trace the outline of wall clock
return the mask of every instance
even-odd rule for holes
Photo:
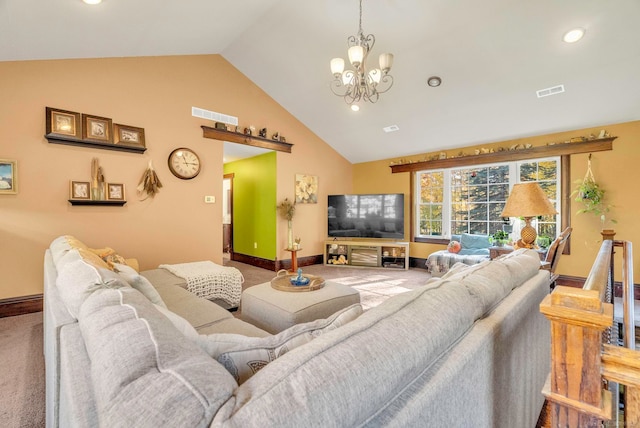
[[[168,165],[171,172],[178,178],[186,180],[192,179],[198,175],[201,169],[201,165],[199,157],[193,150],[186,148],[179,148],[172,151],[168,159]]]

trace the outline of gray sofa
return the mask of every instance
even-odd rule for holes
[[[154,284],[167,307],[161,310],[151,297],[126,282],[119,274],[93,263],[78,249],[65,247],[61,236],[45,254],[45,355],[47,378],[47,426],[170,427],[304,427],[405,426],[436,427],[533,427],[544,401],[540,391],[549,372],[549,325],[537,308],[549,289],[549,272],[539,270],[538,254],[522,249],[500,259],[471,266],[455,266],[443,278],[430,280],[422,287],[391,298],[341,326],[320,334],[302,325],[293,326],[294,333],[308,329],[309,342],[290,349],[267,349],[274,359],[239,385],[232,374],[198,342],[204,339],[210,349],[235,340],[254,345],[279,339],[218,310],[209,302],[190,296],[178,286]],[[171,318],[177,314],[188,320],[189,328],[182,329]]]

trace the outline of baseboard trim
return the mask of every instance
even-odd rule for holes
[[[43,311],[43,294],[36,294],[38,295],[24,296],[0,300],[0,318],[21,315]]]
[[[410,257],[409,260],[409,267],[412,268],[418,268],[422,269],[427,270],[427,259]]]
[[[230,260],[236,261],[250,265],[258,267],[272,271],[275,271],[276,265],[276,261],[261,258],[249,255],[239,253],[235,252],[230,252]]]

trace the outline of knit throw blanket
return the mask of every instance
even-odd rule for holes
[[[185,279],[187,286],[187,290],[202,298],[209,299],[221,299],[233,307],[237,307],[240,301],[244,279],[240,271],[233,267],[220,266],[210,261],[201,261],[181,264],[163,264],[158,267],[166,270],[179,277]]]

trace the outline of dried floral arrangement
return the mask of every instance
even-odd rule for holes
[[[137,187],[137,192],[139,196],[145,196],[140,200],[143,201],[150,197],[152,198],[158,193],[160,188],[162,188],[162,184],[159,179],[152,165],[152,161],[149,160],[148,167],[144,172],[139,183]]]
[[[295,213],[295,203],[286,198],[277,205],[277,210],[282,217],[290,222],[293,218]]]

